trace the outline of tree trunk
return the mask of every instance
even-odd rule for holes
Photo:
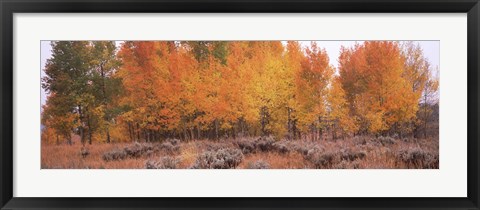
[[[91,146],[92,142],[92,131],[91,126],[90,117],[91,116],[87,115],[87,119],[88,135],[88,142]]]
[[[287,125],[288,134],[287,138],[290,140],[292,138],[291,134],[292,130],[291,125],[292,124],[291,121],[291,109],[289,108],[287,108],[287,118],[288,116]]]
[[[137,135],[137,141],[140,141],[140,130],[139,125],[140,124],[136,123],[137,127],[136,131]]]
[[[239,120],[239,122],[241,130],[241,134],[244,138],[245,136],[244,128],[244,124],[243,120]]]
[[[127,122],[127,127],[130,141],[133,141],[131,129],[131,125],[130,122]]]
[[[315,132],[315,128],[312,124],[311,133],[311,135],[310,133],[312,141],[316,141],[316,140],[315,136],[316,138]]]
[[[424,113],[425,117],[424,122],[424,137],[426,140],[427,136],[427,94],[425,94],[424,97]]]
[[[190,139],[193,140],[195,139],[194,128],[195,127],[193,127],[189,129],[190,131]]]
[[[201,130],[200,125],[197,125],[197,139],[201,139],[202,138],[201,135]]]
[[[219,124],[218,119],[215,119],[214,123],[215,125],[215,139],[218,140],[219,138],[219,129],[218,128]]]
[[[300,135],[298,135],[299,133],[297,131],[297,125],[296,127],[297,120],[293,120],[293,129],[292,127],[293,131],[293,139],[298,139],[296,138],[300,139]]]
[[[331,129],[332,127],[332,136],[333,140],[336,140],[337,136],[336,135],[335,124],[332,124]]]
[[[82,109],[81,105],[78,105],[79,118],[80,124],[79,131],[81,139],[81,142],[84,147],[85,144],[85,140],[84,127],[84,123],[83,118],[84,118]]]
[[[107,101],[105,79],[104,65],[102,62],[100,65],[100,70],[102,81],[101,87],[102,89],[103,100],[102,102],[106,110],[107,110]],[[106,142],[109,143],[110,143],[110,138],[109,127],[108,123],[110,119],[109,118],[106,114],[104,120],[105,120],[107,124],[105,128],[106,130]]]
[[[66,134],[65,137],[67,141],[68,146],[69,145],[72,145],[72,141],[71,136],[70,134]]]
[[[261,110],[261,128],[262,136],[265,136],[265,113],[264,114],[265,110],[265,107],[262,107]]]
[[[107,139],[107,143],[110,143],[111,142],[109,130],[108,126],[107,125],[106,131]]]

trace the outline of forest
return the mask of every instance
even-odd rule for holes
[[[297,41],[125,41],[118,45],[115,41],[51,41],[52,56],[47,60],[41,84],[48,96],[41,113],[42,135],[42,168],[250,168],[254,169],[283,168],[439,168],[438,147],[439,129],[439,84],[438,67],[434,68],[425,56],[421,46],[411,41],[363,41],[349,47],[341,47],[337,67],[331,65],[327,51],[313,41],[306,46]]]

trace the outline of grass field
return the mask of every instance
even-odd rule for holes
[[[405,168],[422,169],[439,169],[438,140],[428,139],[396,139],[389,137],[378,137],[358,136],[349,139],[332,141],[333,140],[319,141],[284,140],[276,141],[270,137],[226,139],[217,141],[205,140],[199,140],[184,142],[173,139],[155,143],[124,143],[98,144],[86,145],[84,149],[81,144],[77,143],[73,145],[42,145],[41,169],[140,169],[144,168],[157,169],[228,169],[232,168],[241,169],[401,169]]]

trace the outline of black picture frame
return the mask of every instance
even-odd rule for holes
[[[479,118],[479,63],[480,57],[479,48],[479,20],[480,6],[478,0],[364,0],[233,0],[228,1],[216,0],[89,0],[82,1],[78,0],[0,0],[1,16],[1,51],[0,62],[1,66],[0,115],[1,122],[0,135],[0,156],[1,160],[0,171],[0,206],[4,209],[189,209],[374,209],[479,209],[479,146],[478,141],[480,129],[478,124]],[[18,13],[131,13],[201,13],[205,12],[220,13],[277,13],[281,12],[294,13],[467,13],[468,37],[468,169],[468,180],[467,197],[463,198],[345,198],[40,198],[13,197],[13,121],[13,111],[15,107],[13,103],[13,14]]]

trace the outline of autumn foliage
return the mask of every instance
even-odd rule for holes
[[[338,60],[338,69],[331,65],[326,51],[313,42],[306,47],[295,41],[125,41],[117,50],[115,42],[101,41],[52,41],[52,58],[48,60],[42,85],[49,95],[42,113],[42,141],[49,143],[71,143],[72,135],[79,135],[83,144],[95,142],[114,142],[159,141],[169,138],[177,138],[185,141],[199,139],[234,139],[243,137],[272,136],[278,139],[322,140],[328,137],[335,139],[362,135],[412,137],[427,137],[428,122],[438,103],[438,80],[420,47],[411,42],[377,41],[360,42],[349,48],[342,48]],[[256,167],[268,167],[258,163]]]

